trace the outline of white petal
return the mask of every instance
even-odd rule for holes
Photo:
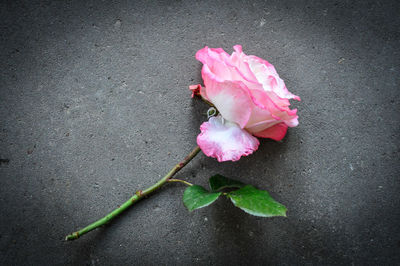
[[[239,160],[241,156],[246,156],[258,149],[259,143],[258,139],[253,136],[245,130],[240,128],[237,124],[226,121],[220,116],[215,117],[211,117],[208,122],[204,122],[200,128],[201,132],[197,138],[197,143],[204,153],[208,156],[216,158],[219,162],[231,160],[235,161]]]

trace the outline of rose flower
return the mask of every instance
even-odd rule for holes
[[[269,138],[279,141],[285,136],[288,127],[294,127],[298,125],[297,109],[290,110],[289,99],[301,100],[298,96],[294,95],[288,91],[283,81],[277,73],[273,65],[257,56],[243,54],[240,44],[233,47],[235,51],[230,55],[220,48],[211,48],[205,47],[196,53],[196,59],[203,63],[202,72],[204,87],[197,85],[189,86],[194,94],[199,94],[206,100],[213,104],[219,110],[219,115],[211,118],[200,126],[201,133],[197,136],[197,142],[204,154],[216,158],[220,162],[230,160],[234,161],[239,160],[241,156],[246,156],[258,149],[259,142],[256,137]]]

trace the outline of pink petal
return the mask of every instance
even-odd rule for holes
[[[243,53],[233,52],[231,56],[225,52],[222,48],[210,48],[206,47],[196,52],[196,58],[204,64],[208,66],[211,72],[217,76],[222,80],[239,81],[243,82],[245,85],[251,89],[256,88],[262,89],[262,85],[258,82],[256,78],[252,73],[248,65],[242,57],[247,56]],[[238,50],[240,46],[235,46],[236,51],[240,51]]]
[[[242,54],[242,46],[240,45],[237,45],[233,46],[233,47],[235,51],[236,52],[240,54],[241,52]]]
[[[268,128],[263,131],[256,133],[254,133],[255,136],[265,138],[270,138],[274,140],[279,141],[283,139],[286,134],[288,126],[284,123],[280,123]]]
[[[242,52],[242,46],[240,45],[236,45],[233,47],[235,51],[232,54],[227,61],[229,65],[234,66],[239,74],[241,75],[243,79],[250,83],[249,86],[256,84],[258,85],[258,81],[256,77],[252,71],[251,70],[247,61],[247,55]]]
[[[229,57],[229,53],[228,55],[222,48],[210,48],[206,46],[205,47],[199,50],[196,54],[196,59],[203,63],[204,64],[209,64],[213,63],[209,60],[213,60],[216,58],[220,58],[218,59],[222,60],[227,57]]]
[[[254,134],[254,133],[262,131],[279,123],[284,122],[278,117],[274,116],[267,110],[259,108],[261,107],[255,106],[253,109],[251,117],[248,123],[245,128],[249,133]]]
[[[293,127],[297,126],[298,122],[297,118],[298,118],[296,109],[290,110],[288,106],[281,106],[277,104],[274,100],[270,98],[268,92],[256,90],[251,91],[252,99],[256,105],[253,109],[249,122],[245,128],[250,127],[254,124],[265,120],[269,120],[274,117],[276,120],[280,120],[280,122],[285,122],[288,126]]]
[[[196,55],[196,59],[203,63],[203,64],[208,66],[211,72],[212,72],[221,79],[224,80],[232,80],[232,69],[228,66],[225,64],[224,59],[230,56],[222,49],[220,48],[208,48],[207,46],[197,52]]]
[[[232,122],[238,123],[242,129],[249,120],[253,106],[254,105],[250,97],[248,90],[243,83],[236,81],[232,81],[222,80],[213,73],[212,73],[207,65],[204,65],[202,71],[203,80],[206,87],[206,94],[209,101],[212,102],[224,118]]]
[[[247,60],[252,73],[254,73],[258,81],[262,84],[265,91],[271,91],[277,94],[280,98],[287,99],[294,99],[299,100],[301,98],[289,92],[285,85],[284,81],[280,78],[274,66],[267,61],[255,56],[248,56]]]
[[[216,158],[219,162],[226,161],[235,161],[239,160],[241,156],[246,156],[258,149],[259,143],[258,139],[254,137],[249,133],[238,126],[225,120],[220,116],[216,117],[211,117],[208,122],[204,122],[200,127],[201,132],[197,138],[197,143],[205,155]]]

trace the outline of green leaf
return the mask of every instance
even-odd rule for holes
[[[246,185],[241,182],[236,180],[235,180],[227,178],[219,174],[212,176],[209,180],[209,184],[212,191],[216,191],[221,190],[225,188],[240,188]]]
[[[231,200],[235,206],[250,214],[257,216],[265,217],[282,216],[286,216],[286,212],[287,210],[285,206],[279,203],[272,198],[267,191],[260,190],[250,185],[246,185],[240,189],[230,192],[227,195]]]
[[[196,185],[194,185],[189,187],[184,191],[183,198],[183,202],[189,211],[193,211],[193,210],[207,206],[214,202],[221,194],[221,192],[217,192],[217,193],[208,191],[204,188],[200,186]]]

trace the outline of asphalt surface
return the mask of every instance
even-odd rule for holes
[[[281,1],[120,1],[1,1],[0,8],[0,256],[0,265],[314,265],[400,265],[400,94],[399,81],[400,59],[400,6],[398,1]],[[194,147],[200,124],[206,119],[207,104],[189,97],[188,85],[201,83],[201,63],[194,59],[195,52],[205,46],[223,48],[230,53],[234,44],[241,44],[245,53],[259,56],[274,64],[290,91],[303,99],[293,104],[298,110],[300,125],[291,129],[281,143],[263,139],[257,152],[237,162],[220,163],[201,154],[176,176],[206,187],[208,177],[217,173],[266,189],[289,209],[287,218],[261,218],[248,215],[222,199],[208,207],[189,213],[182,204],[183,184],[171,184],[149,198],[142,201],[109,225],[92,232],[73,242],[64,242],[65,235],[101,217],[129,198],[135,191],[153,184]]]

